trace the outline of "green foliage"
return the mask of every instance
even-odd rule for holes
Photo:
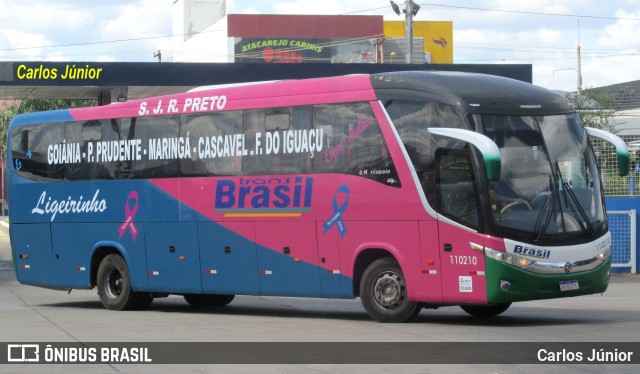
[[[56,99],[49,100],[39,99],[28,99],[19,101],[5,101],[1,107],[5,108],[0,113],[0,159],[5,159],[7,147],[6,146],[7,132],[10,121],[18,114],[52,110],[65,109],[90,106],[96,105],[97,100],[78,100]]]
[[[74,108],[91,106],[96,105],[97,101],[95,100],[79,100],[57,99],[48,100],[40,99],[27,99],[20,102],[19,110],[18,114],[35,112],[53,110]]]
[[[5,102],[6,107],[0,113],[0,159],[4,160],[6,154],[7,148],[7,144],[6,144],[8,125],[13,117],[18,114],[18,105],[10,105],[9,103]]]
[[[608,131],[612,133],[616,133],[615,124],[613,120],[615,112],[612,100],[604,90],[596,88],[591,88],[578,93],[570,93],[565,96],[574,106],[583,125],[587,127],[592,127]]]
[[[616,129],[614,120],[615,110],[613,102],[605,90],[601,89],[592,88],[583,91],[579,94],[572,93],[567,94],[567,98],[573,105],[576,109],[579,117],[584,126],[601,129],[615,134],[619,131]],[[615,148],[609,143],[599,139],[592,138],[591,143],[598,160],[605,189],[605,193],[609,196],[625,196],[630,194],[630,177],[633,173],[629,176],[621,177],[618,173],[616,153]],[[637,155],[631,153],[630,167],[632,172],[636,161]]]

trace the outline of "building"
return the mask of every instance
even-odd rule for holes
[[[283,15],[227,14],[225,0],[175,0],[174,5],[174,48],[173,62],[235,62],[270,63],[405,63],[407,50],[403,21],[384,21],[382,16],[346,15]],[[453,22],[415,21],[414,26],[414,63],[452,64],[453,60]]]
[[[418,58],[422,57],[425,63],[438,64],[453,64],[453,21],[414,21],[413,26],[414,46],[413,44],[414,56],[413,61],[417,61]],[[406,30],[404,21],[384,21],[384,29],[385,41],[392,41],[396,43],[397,47],[385,43],[384,48],[385,58],[385,62],[401,61],[405,61],[406,49]],[[423,55],[421,56],[416,56],[416,52]],[[401,55],[396,52],[401,49]]]
[[[381,45],[383,38],[383,16],[354,16],[348,15],[338,16],[296,15],[247,15],[233,14],[228,16],[228,39],[234,43],[234,62],[267,63],[380,63],[382,55]]]

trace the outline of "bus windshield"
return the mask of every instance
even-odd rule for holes
[[[545,235],[552,234],[583,232],[590,236],[594,235],[594,225],[605,221],[596,161],[583,128],[575,114],[549,116],[509,116],[481,115],[485,134],[495,142],[500,149],[502,157],[501,179],[490,184],[490,197],[494,223],[499,227],[534,233],[534,239],[538,240]]]

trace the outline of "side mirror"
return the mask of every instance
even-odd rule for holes
[[[501,166],[501,156],[499,148],[491,139],[484,135],[469,130],[449,128],[429,128],[428,131],[433,134],[448,137],[470,143],[479,149],[479,150],[483,156],[487,177],[491,181],[496,181],[500,180]]]
[[[600,129],[585,127],[586,133],[590,136],[598,138],[608,142],[612,144],[616,147],[617,161],[618,167],[618,172],[620,176],[624,176],[628,175],[629,169],[629,150],[627,145],[622,139],[615,135],[609,132]]]

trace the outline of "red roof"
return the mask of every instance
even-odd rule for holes
[[[347,15],[274,15],[246,14],[229,14],[228,19],[228,37],[236,37],[271,38],[275,37],[292,38],[353,38],[382,36],[383,32],[383,16]]]

